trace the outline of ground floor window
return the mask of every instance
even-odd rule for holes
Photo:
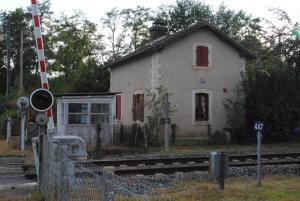
[[[210,123],[212,120],[212,107],[213,109],[212,102],[213,94],[211,89],[193,89],[192,91],[191,104],[192,114],[191,112],[192,122],[195,124],[205,125]]]
[[[108,124],[109,122],[109,104],[91,104],[91,124]]]
[[[198,121],[206,121],[209,119],[209,115],[208,108],[209,110],[208,103],[209,95],[206,93],[196,93],[195,96],[195,120]]]
[[[69,110],[68,119],[68,124],[87,124],[88,122],[88,104],[86,103],[69,103],[68,106],[68,112]]]
[[[110,109],[110,104],[106,103],[68,103],[68,124],[96,124],[100,123],[101,124],[107,124],[109,123]]]

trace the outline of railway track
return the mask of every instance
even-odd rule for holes
[[[89,160],[89,162],[95,165],[108,169],[118,175],[126,176],[127,175],[137,175],[135,174],[152,175],[158,173],[168,174],[172,174],[178,172],[205,171],[209,170],[209,155],[204,156],[180,157],[162,158],[140,159],[131,159],[109,160]],[[266,154],[262,154],[262,165],[279,165],[296,164],[300,164],[300,152],[295,153],[288,153]],[[256,166],[256,154],[247,154],[245,155],[229,155],[229,167],[235,167]],[[27,176],[34,176],[34,172],[30,171],[34,166],[32,164],[26,164],[23,166]]]

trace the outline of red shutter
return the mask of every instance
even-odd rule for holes
[[[133,102],[132,109],[132,117],[133,121],[136,121],[136,95],[133,95],[133,97],[132,102],[133,100],[132,104]]]
[[[121,120],[121,95],[116,95],[116,119]]]
[[[196,53],[196,65],[199,66],[204,66],[208,67],[208,47],[202,46],[197,46]]]
[[[144,94],[141,94],[141,108],[140,119],[143,123],[144,119]]]

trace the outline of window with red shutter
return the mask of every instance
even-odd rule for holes
[[[121,120],[121,95],[116,95],[116,119]]]
[[[196,51],[196,64],[197,66],[201,66],[208,67],[209,60],[208,59],[208,47],[204,46],[197,46]]]

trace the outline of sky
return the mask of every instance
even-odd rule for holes
[[[155,9],[162,4],[170,4],[175,2],[177,0],[83,0],[52,0],[52,10],[57,14],[63,12],[66,14],[71,14],[75,10],[80,10],[84,12],[89,20],[93,21],[98,23],[103,14],[108,11],[114,7],[123,8],[134,8],[139,5],[150,8]],[[261,17],[266,18],[270,20],[272,16],[268,11],[268,8],[275,7],[281,8],[286,11],[290,16],[294,22],[300,21],[300,0],[201,0],[206,3],[210,5],[214,8],[217,8],[223,1],[230,9],[237,10],[242,9],[251,14],[255,17]],[[13,10],[18,7],[22,7],[25,8],[30,5],[30,0],[0,0],[0,10]],[[41,2],[44,0],[40,0]]]

